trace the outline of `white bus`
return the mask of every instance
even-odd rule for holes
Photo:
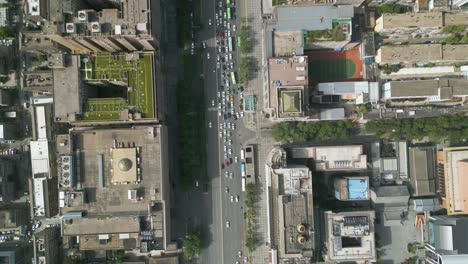
[[[229,52],[232,52],[233,51],[232,42],[232,37],[228,37],[228,44]]]
[[[242,192],[245,192],[246,182],[246,178],[244,177],[242,177]]]
[[[245,153],[244,149],[241,149],[240,155],[240,159],[243,160],[245,159]]]

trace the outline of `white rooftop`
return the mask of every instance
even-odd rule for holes
[[[325,257],[327,261],[367,261],[371,262],[375,261],[376,255],[374,226],[374,211],[359,211],[357,212],[349,212],[339,213],[325,212],[326,232],[327,253]]]
[[[35,119],[36,123],[37,139],[40,140],[47,140],[47,129],[46,125],[45,108],[44,106],[38,106],[36,107],[35,108]]]
[[[48,142],[43,140],[39,141],[30,141],[31,160],[32,172],[33,176],[40,173],[44,173],[48,174],[49,172],[49,157]]]
[[[33,178],[33,183],[34,203],[34,212],[35,216],[44,216],[45,214],[45,207],[44,186],[44,182],[47,178],[35,178],[34,180]]]
[[[310,158],[315,160],[316,170],[320,171],[331,170],[359,170],[367,168],[367,156],[363,152],[363,145],[346,145],[344,146],[327,146],[319,147],[297,148],[291,148],[292,158]]]

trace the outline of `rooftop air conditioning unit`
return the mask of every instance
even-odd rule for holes
[[[99,33],[100,31],[100,26],[99,22],[92,22],[91,25],[91,32],[94,33]]]
[[[76,28],[75,27],[74,23],[66,23],[65,29],[66,27],[66,33],[72,34],[75,33]]]
[[[78,11],[78,20],[81,21],[86,21],[88,20],[88,16],[86,11],[82,10],[83,11]]]

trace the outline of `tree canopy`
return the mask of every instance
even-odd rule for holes
[[[280,141],[286,143],[298,143],[315,140],[322,142],[338,140],[339,139],[346,139],[352,136],[354,132],[354,127],[351,121],[332,121],[310,122],[286,122],[278,123],[273,126],[273,136],[276,141]]]
[[[187,235],[183,242],[184,252],[184,257],[187,259],[191,259],[201,253],[201,240],[199,234],[195,233],[190,235]]]
[[[406,119],[390,119],[374,120],[367,122],[365,126],[367,131],[373,133],[382,138],[388,138],[394,140],[420,140],[426,136],[432,141],[439,141],[443,139],[447,139],[452,143],[459,142],[468,138],[468,117],[458,114],[455,115],[430,118]]]
[[[377,8],[378,12],[382,14],[383,13],[404,13],[406,9],[407,8],[403,5],[395,4],[385,4],[377,6]]]

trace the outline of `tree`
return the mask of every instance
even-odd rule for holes
[[[359,106],[358,104],[357,110],[358,114],[363,115],[367,113],[368,113],[368,105],[366,104],[360,104]]]
[[[413,118],[403,119],[375,120],[368,121],[365,126],[367,131],[376,134],[377,137],[395,140],[419,140],[426,136],[432,141],[439,141],[443,139],[447,139],[452,143],[456,143],[468,139],[468,117],[460,114],[457,114],[452,116],[446,116],[430,118],[425,118],[411,119]]]
[[[184,257],[187,259],[191,259],[201,253],[201,240],[198,233],[194,233],[190,235],[187,235],[183,242],[184,252]]]
[[[340,139],[346,139],[352,136],[354,132],[354,127],[351,121],[322,121],[320,122],[283,122],[274,125],[272,133],[275,140],[278,141],[288,143],[298,143],[314,140],[323,142],[332,141]]]
[[[407,251],[410,253],[414,254],[415,252],[413,243],[408,243],[407,246]]]
[[[396,4],[385,4],[377,6],[377,11],[382,14],[385,13],[404,13],[406,9],[406,7],[402,5]]]
[[[1,26],[0,29],[0,38],[5,38],[12,37],[14,36],[12,32],[9,28],[5,26]]]
[[[123,259],[125,255],[125,251],[121,250],[112,250],[111,254],[112,258],[112,260],[116,262],[117,264],[122,263]]]
[[[252,79],[253,75],[253,71],[255,71],[254,64],[251,58],[246,56],[244,57],[242,57],[241,60],[239,68],[239,80],[241,83],[245,83]]]
[[[66,264],[80,264],[84,263],[84,260],[80,259],[76,257],[70,256],[65,256],[63,259],[63,263]]]

